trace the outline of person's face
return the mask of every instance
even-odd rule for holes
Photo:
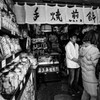
[[[74,43],[76,43],[77,39],[77,37],[75,36],[73,36],[69,39]]]
[[[25,30],[23,33],[23,37],[26,38],[27,36],[27,32]]]

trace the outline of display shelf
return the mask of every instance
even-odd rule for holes
[[[50,73],[54,72],[59,73],[59,63],[57,64],[51,64],[39,65],[38,67],[38,71],[39,75],[41,73],[47,74],[45,73]]]
[[[16,53],[11,55],[11,56],[4,59],[0,61],[0,69],[5,67],[10,63],[16,58],[18,57],[21,52],[22,51],[20,51]]]
[[[6,95],[8,94],[2,94],[2,96],[4,99],[5,100],[20,100],[20,98],[26,85],[32,71],[30,70],[31,68],[31,66],[28,70],[26,75],[25,75],[23,79],[18,86],[18,88],[11,94]]]
[[[16,34],[14,34],[16,35],[12,34],[11,30],[9,30],[3,27],[1,27],[0,32],[0,36],[7,35],[13,38],[18,38],[20,37]]]
[[[59,64],[59,62],[58,61],[52,62],[54,61],[50,62],[39,62],[38,65],[42,66],[42,65],[44,66],[47,65],[45,66],[50,65]]]
[[[29,78],[32,72],[31,69],[31,67],[30,67],[27,72],[27,73],[24,78],[21,82],[16,90],[13,95],[11,99],[8,100],[14,100],[12,99],[16,100],[20,100],[21,97],[25,88]]]

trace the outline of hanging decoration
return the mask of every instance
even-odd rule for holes
[[[2,24],[1,17],[1,8],[0,11],[0,30],[1,28],[1,22]]]
[[[58,6],[57,4],[53,6],[47,5],[48,4],[42,5],[37,5],[37,2],[36,4],[32,6],[28,5],[25,2],[24,6],[23,6],[16,4],[14,6],[14,10],[16,17],[18,25],[19,24],[26,24],[24,23],[33,24],[91,24],[95,25],[100,24],[100,10],[99,8],[93,9],[93,7],[88,7],[82,6],[84,7],[79,7],[75,5],[73,6],[75,7],[68,7],[67,5],[65,6]]]
[[[100,9],[98,7],[97,10],[98,22],[96,23],[100,24]]]
[[[47,17],[46,21],[47,23],[52,24],[65,24],[66,22],[65,18],[66,16],[65,17],[66,10],[65,9],[67,8],[63,7],[59,7],[56,3],[56,6],[46,6],[46,19]]]
[[[92,14],[93,18],[93,24],[96,25],[98,24],[98,20],[97,9],[93,9],[92,7],[92,12],[93,16]]]
[[[70,24],[83,24],[83,12],[82,7],[78,7],[74,6],[75,7],[67,7],[66,10],[67,8],[66,18],[66,22]]]
[[[84,24],[97,24],[97,11],[92,9],[93,8],[87,7],[88,8],[83,7],[84,20]]]
[[[25,22],[29,24],[39,24],[47,22],[46,21],[46,15],[45,6],[43,5],[39,5],[35,4],[35,6],[30,6],[26,4],[25,5],[25,12],[26,10],[25,14],[26,12],[26,17]]]
[[[17,22],[19,24],[25,24],[25,15],[26,17],[25,12],[24,6],[18,5],[18,4],[17,2],[14,6],[14,9],[13,9],[15,13]]]

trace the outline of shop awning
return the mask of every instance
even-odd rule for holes
[[[26,3],[23,5],[15,4],[14,7],[14,11],[16,15],[18,25],[19,24],[26,24],[24,23],[31,24],[91,24],[96,25],[100,24],[100,8],[97,6],[94,10],[94,7],[92,6],[81,6],[73,5],[71,8],[70,6],[66,4],[67,5],[61,6],[57,5],[57,4],[53,6],[47,5],[49,4],[42,5],[38,5],[37,3],[34,5],[29,5]]]

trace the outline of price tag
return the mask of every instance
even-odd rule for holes
[[[6,66],[6,60],[3,60],[2,63],[2,68]]]
[[[20,85],[20,91],[22,88],[22,82]]]
[[[15,59],[15,54],[13,54],[13,59]]]
[[[14,96],[12,100],[15,100],[15,96]]]
[[[18,56],[13,60],[15,61],[19,61],[20,57]]]
[[[25,83],[26,79],[24,78],[23,82]]]
[[[12,30],[11,29],[11,34],[14,35],[14,31]]]

